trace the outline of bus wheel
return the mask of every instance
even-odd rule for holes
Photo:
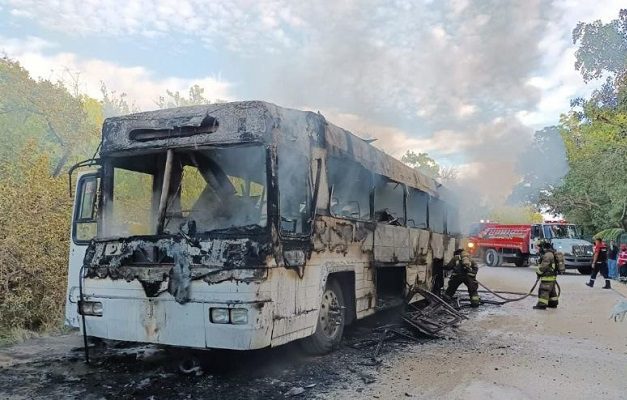
[[[305,352],[316,355],[328,353],[338,346],[341,340],[344,328],[345,316],[345,306],[344,299],[341,287],[338,281],[331,279],[327,281],[327,284],[322,297],[316,329],[314,334],[304,339],[301,343]]]
[[[501,258],[498,252],[494,249],[488,249],[485,253],[485,261],[486,265],[492,267],[496,267],[500,266],[501,262]]]

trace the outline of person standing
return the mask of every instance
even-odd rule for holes
[[[470,306],[474,308],[479,306],[481,301],[478,291],[478,283],[476,279],[478,268],[476,264],[471,258],[469,253],[462,249],[455,250],[453,259],[444,267],[444,269],[453,271],[449,279],[448,286],[445,292],[445,299],[450,300],[455,294],[459,286],[463,283],[467,287],[470,299]]]
[[[616,279],[618,274],[617,267],[617,259],[619,250],[614,241],[615,240],[611,240],[610,245],[608,249],[608,277],[611,279]]]
[[[566,272],[562,253],[557,253],[550,242],[542,241],[539,245],[541,257],[541,262],[536,273],[541,282],[538,291],[538,303],[532,308],[543,310],[547,308],[557,308],[559,299],[556,289],[557,281],[557,274]]]
[[[619,275],[619,280],[623,281],[627,281],[627,244],[622,244],[621,247],[621,252],[620,252],[617,260]]]
[[[605,285],[602,289],[611,289],[610,281],[608,277],[608,270],[607,261],[608,251],[606,246],[600,238],[595,238],[594,254],[592,264],[592,273],[589,282],[586,283],[587,286],[592,287],[594,286],[595,280],[598,273],[601,273],[605,280]]]

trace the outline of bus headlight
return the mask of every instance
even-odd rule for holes
[[[230,320],[232,324],[243,325],[247,324],[248,320],[247,316],[247,312],[248,310],[244,308],[235,308],[230,310]]]
[[[221,324],[228,324],[229,322],[229,309],[227,308],[211,308],[210,311],[210,319],[212,323]]]
[[[93,315],[98,316],[102,316],[103,314],[103,306],[101,302],[94,302],[92,306],[92,311]]]
[[[79,301],[79,312],[81,315],[92,316],[103,316],[103,306],[101,302]]]

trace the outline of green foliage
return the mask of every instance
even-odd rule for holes
[[[114,176],[114,198],[112,204],[113,206],[111,220],[111,234],[115,236],[141,235],[154,234],[154,222],[151,209],[152,199],[153,176],[148,174],[122,169],[116,169]]]
[[[454,180],[457,176],[457,169],[442,167],[432,158],[426,153],[416,153],[410,150],[408,150],[401,158],[402,162],[430,177],[445,182]]]
[[[68,245],[71,202],[67,192],[67,178],[63,175],[57,178],[50,174],[50,159],[45,155],[38,152],[36,143],[32,141],[16,151],[20,157],[13,163],[0,166],[0,250],[0,335],[12,329],[24,329],[38,331],[56,327],[60,324],[64,304],[67,273]],[[18,175],[21,179],[6,179]]]
[[[554,212],[564,214],[567,219],[581,224],[593,230],[597,230],[608,227],[627,227],[627,149],[627,109],[618,109],[604,112],[610,119],[596,117],[594,108],[586,104],[585,119],[580,119],[571,114],[563,118],[562,133],[566,146],[570,170],[561,186],[545,194],[540,200]]]
[[[605,72],[613,73],[615,76],[624,74],[627,61],[627,9],[622,9],[619,13],[619,18],[605,25],[599,20],[589,23],[580,22],[573,31],[573,44],[580,44],[575,54],[576,58],[575,68],[579,70],[586,82],[602,77]]]
[[[523,206],[519,207],[515,206],[502,206],[491,210],[488,218],[490,221],[505,224],[526,224],[539,223],[543,222],[543,218],[541,214],[531,206]]]
[[[83,98],[72,96],[61,82],[53,82],[46,80],[35,80],[16,62],[6,58],[0,58],[0,122],[3,138],[3,145],[0,150],[0,162],[11,162],[15,157],[15,150],[23,148],[28,140],[35,139],[39,150],[48,154],[53,165],[53,175],[59,175],[68,163],[95,149],[99,139],[100,127],[98,121],[90,120],[89,115],[85,110]]]
[[[101,112],[105,118],[122,115],[124,115],[140,111],[133,104],[129,105],[126,92],[118,94],[116,91],[109,91],[105,84],[101,82],[101,91],[102,95]]]
[[[198,105],[211,104],[210,100],[204,97],[204,88],[203,88],[196,84],[189,88],[187,97],[182,96],[179,91],[174,92],[166,90],[166,96],[160,96],[157,104],[159,108],[168,108]]]
[[[611,228],[599,232],[594,235],[594,238],[601,238],[603,241],[608,242],[611,240],[613,240],[617,242],[619,238],[625,231],[624,229],[618,228]]]

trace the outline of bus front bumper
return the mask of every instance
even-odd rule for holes
[[[171,299],[122,299],[95,297],[90,296],[88,301],[102,303],[102,316],[85,316],[87,335],[106,339],[197,348],[214,348],[240,350],[257,349],[270,346],[272,333],[272,303],[268,301],[236,302],[190,302],[182,305]],[[227,316],[232,309],[238,309],[234,324]],[[214,321],[212,317],[212,309],[220,309],[213,316],[222,316]],[[247,315],[244,322],[243,315]]]

